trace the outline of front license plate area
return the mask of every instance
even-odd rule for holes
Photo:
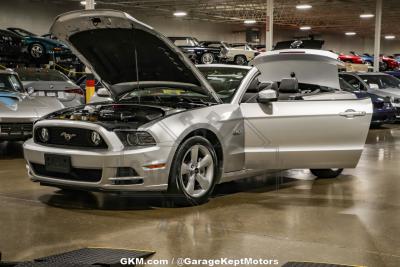
[[[44,155],[45,159],[45,167],[46,171],[51,172],[66,173],[70,173],[71,169],[71,160],[70,156],[60,155],[50,154],[46,154]]]

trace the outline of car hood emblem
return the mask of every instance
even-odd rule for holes
[[[76,134],[71,134],[64,132],[63,131],[60,135],[62,138],[63,136],[66,141],[70,141],[72,138],[76,137]]]

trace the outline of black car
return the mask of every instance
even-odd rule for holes
[[[221,48],[217,47],[207,47],[200,45],[197,39],[192,37],[169,37],[169,39],[185,53],[194,63],[201,64],[209,64],[219,62],[219,58],[221,53]]]
[[[283,41],[277,42],[273,50],[291,49],[295,48],[314,49],[321,49],[325,42],[324,40],[304,40],[296,39],[298,40],[293,40]]]
[[[8,65],[14,63],[24,63],[24,59],[27,57],[24,57],[24,43],[22,39],[22,38],[15,34],[6,30],[0,30],[0,62],[6,65]]]

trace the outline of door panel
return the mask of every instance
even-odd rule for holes
[[[255,169],[317,168],[351,168],[356,166],[365,143],[370,124],[372,112],[372,105],[370,99],[360,99],[358,100],[307,100],[273,102],[269,104],[249,103],[241,103],[241,110],[245,120],[245,159],[246,168]]]

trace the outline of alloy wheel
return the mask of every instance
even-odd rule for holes
[[[204,55],[203,53],[202,59],[202,63],[205,64],[212,64],[214,60],[214,56],[210,53],[205,53]]]
[[[210,151],[204,146],[199,144],[191,147],[185,154],[182,161],[180,178],[182,182],[183,189],[189,196],[194,197],[200,197],[207,193],[213,183],[214,171],[214,165],[213,158]]]
[[[30,53],[33,58],[38,58],[42,57],[42,56],[44,52],[44,51],[43,47],[39,44],[33,44],[30,50]]]

